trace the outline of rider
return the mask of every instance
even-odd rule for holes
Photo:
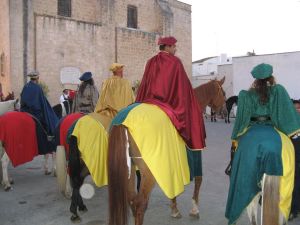
[[[41,124],[41,126],[37,126],[37,132],[40,149],[39,150],[45,151],[48,153],[49,151],[46,143],[41,140],[44,139],[40,136],[45,134],[49,137],[54,136],[55,128],[56,124],[58,123],[58,119],[45,96],[41,87],[38,83],[39,83],[39,75],[38,71],[31,71],[27,76],[31,79],[23,88],[21,95],[21,106],[20,111],[29,113],[37,120],[35,121]],[[41,132],[41,127],[44,132]],[[40,145],[43,144],[43,147]]]
[[[205,146],[205,129],[201,110],[198,104],[191,84],[185,71],[181,60],[175,56],[177,40],[171,36],[169,37],[160,38],[158,42],[160,52],[149,60],[146,65],[143,77],[136,98],[136,102],[142,102],[155,104],[165,111],[184,140],[189,149],[194,150],[202,150]]]
[[[73,108],[72,112],[75,112],[90,113],[94,111],[99,95],[99,94],[96,87],[95,87],[91,72],[86,72],[82,74],[82,76],[78,79],[82,81],[76,94],[75,99],[73,104]]]
[[[234,156],[230,178],[230,185],[226,210],[226,216],[229,220],[229,224],[234,224],[243,211],[257,194],[261,191],[261,180],[264,173],[275,176],[281,176],[280,201],[280,209],[286,219],[288,218],[294,179],[294,151],[290,140],[287,136],[291,137],[300,131],[300,118],[295,109],[286,90],[283,86],[276,84],[273,75],[273,68],[271,65],[262,63],[253,68],[251,73],[255,80],[251,87],[248,91],[243,90],[239,93],[237,114],[232,134],[232,139],[238,144]]]
[[[110,120],[113,119],[116,114],[123,108],[133,103],[135,99],[131,86],[128,80],[123,77],[124,64],[114,63],[110,66],[110,70],[114,74],[109,78],[104,81],[102,85],[100,97],[98,101],[95,109],[95,113],[106,114]]]

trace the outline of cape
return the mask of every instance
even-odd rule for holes
[[[148,61],[145,70],[142,81],[137,93],[136,102],[156,104],[167,114],[188,147],[192,150],[202,150],[205,146],[205,139],[206,137],[202,111],[196,99],[193,89],[182,64],[179,58],[166,52],[162,51]]]
[[[99,113],[103,111],[108,111],[112,115],[111,120],[122,108],[126,107],[134,102],[135,98],[130,84],[128,80],[120,77],[118,76],[112,76],[112,77],[108,79],[103,82],[100,97],[97,103],[95,110],[96,113]]]
[[[54,135],[55,131],[55,127],[57,124],[59,120],[58,118],[51,107],[43,92],[41,87],[37,84],[31,81],[29,81],[24,87],[21,93],[21,110],[22,112],[26,112],[32,115],[37,119],[38,119],[43,126],[46,130],[49,136],[50,135]]]

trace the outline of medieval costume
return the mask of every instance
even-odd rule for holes
[[[128,80],[121,77],[117,75],[113,75],[104,81],[102,85],[100,97],[98,101],[94,112],[102,115],[106,117],[110,125],[110,122],[121,109],[133,103],[135,98],[130,84]],[[125,66],[123,64],[113,63],[110,68],[110,69],[114,74],[117,69],[121,69]]]
[[[136,102],[156,104],[167,114],[190,150],[202,150],[205,146],[205,137],[206,137],[204,124],[201,110],[197,102],[193,89],[180,59],[173,55],[165,51],[160,51],[157,55],[151,58],[146,65],[142,81],[137,93]],[[158,43],[160,45],[175,45],[176,41],[175,37],[167,37],[165,38],[161,38]]]
[[[94,82],[92,78],[92,73],[90,72],[86,72],[79,78],[82,82],[78,91],[77,91],[73,105],[73,109],[72,112],[76,112],[89,113],[94,111],[99,95],[99,94],[94,84]]]
[[[232,139],[237,141],[237,148],[234,156],[230,178],[230,185],[226,210],[226,216],[229,220],[229,224],[234,224],[243,211],[261,190],[261,181],[264,173],[268,175],[280,176],[280,210],[287,220],[289,214],[294,177],[294,151],[293,146],[288,136],[292,136],[296,133],[300,131],[300,118],[295,109],[285,88],[279,84],[267,85],[268,96],[267,101],[262,103],[260,98],[254,87],[247,91],[243,90],[239,93],[238,100],[238,106],[236,119],[232,134]],[[253,69],[251,73],[254,78],[263,80],[271,77],[273,72],[272,66],[267,64],[260,64]]]
[[[55,132],[55,127],[59,120],[55,113],[51,107],[47,99],[44,95],[42,88],[38,84],[36,80],[40,79],[39,78],[39,74],[36,70],[27,75],[31,80],[25,85],[21,93],[21,111],[31,114],[36,123],[36,132],[37,140],[38,144],[39,154],[46,154],[55,151],[55,144],[53,139]]]

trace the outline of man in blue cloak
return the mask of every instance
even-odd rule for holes
[[[55,150],[51,140],[54,137],[55,127],[58,122],[58,118],[54,112],[45,96],[41,87],[38,83],[39,81],[39,74],[37,71],[33,71],[27,75],[31,79],[23,88],[21,95],[21,111],[31,114],[34,119],[36,123],[37,136],[39,149],[39,154],[44,154],[49,153]]]

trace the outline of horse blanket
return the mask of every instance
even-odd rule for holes
[[[261,181],[264,173],[268,175],[280,176],[280,202],[279,204],[280,210],[287,220],[290,210],[292,193],[294,184],[294,148],[289,138],[281,132],[275,129],[270,125],[255,124],[249,128],[249,130],[238,139],[238,147],[235,153],[232,168],[230,179],[230,186],[227,203],[226,212],[226,216],[229,220],[228,224],[234,224],[238,219],[244,210],[261,190]]]
[[[17,166],[33,160],[34,157],[38,155],[38,145],[36,137],[36,126],[34,121],[30,115],[26,113],[22,112],[8,112],[1,116],[0,117],[0,139],[4,146],[6,152],[11,161],[13,166],[15,167]]]
[[[73,131],[72,130],[72,135],[77,138],[77,142],[78,148],[81,154],[81,157],[88,169],[95,184],[99,187],[103,186],[108,184],[107,167],[108,134],[99,117],[94,116],[90,115],[85,115],[77,121]]]
[[[184,185],[187,185],[190,181],[190,174],[188,164],[185,142],[179,134],[166,113],[157,106],[150,104],[141,103],[143,104],[135,104],[130,106],[118,114],[112,123],[113,125],[122,124],[126,126],[136,143],[140,151],[141,155],[160,187],[167,197],[171,199],[177,196],[184,191]],[[126,112],[129,108],[130,112]]]
[[[67,142],[67,137],[68,131],[72,124],[77,120],[83,116],[85,114],[79,113],[74,113],[65,117],[60,121],[58,129],[59,133],[60,134],[56,134],[57,144],[60,145],[64,146],[66,153],[66,157],[68,160],[69,156],[69,145]]]

